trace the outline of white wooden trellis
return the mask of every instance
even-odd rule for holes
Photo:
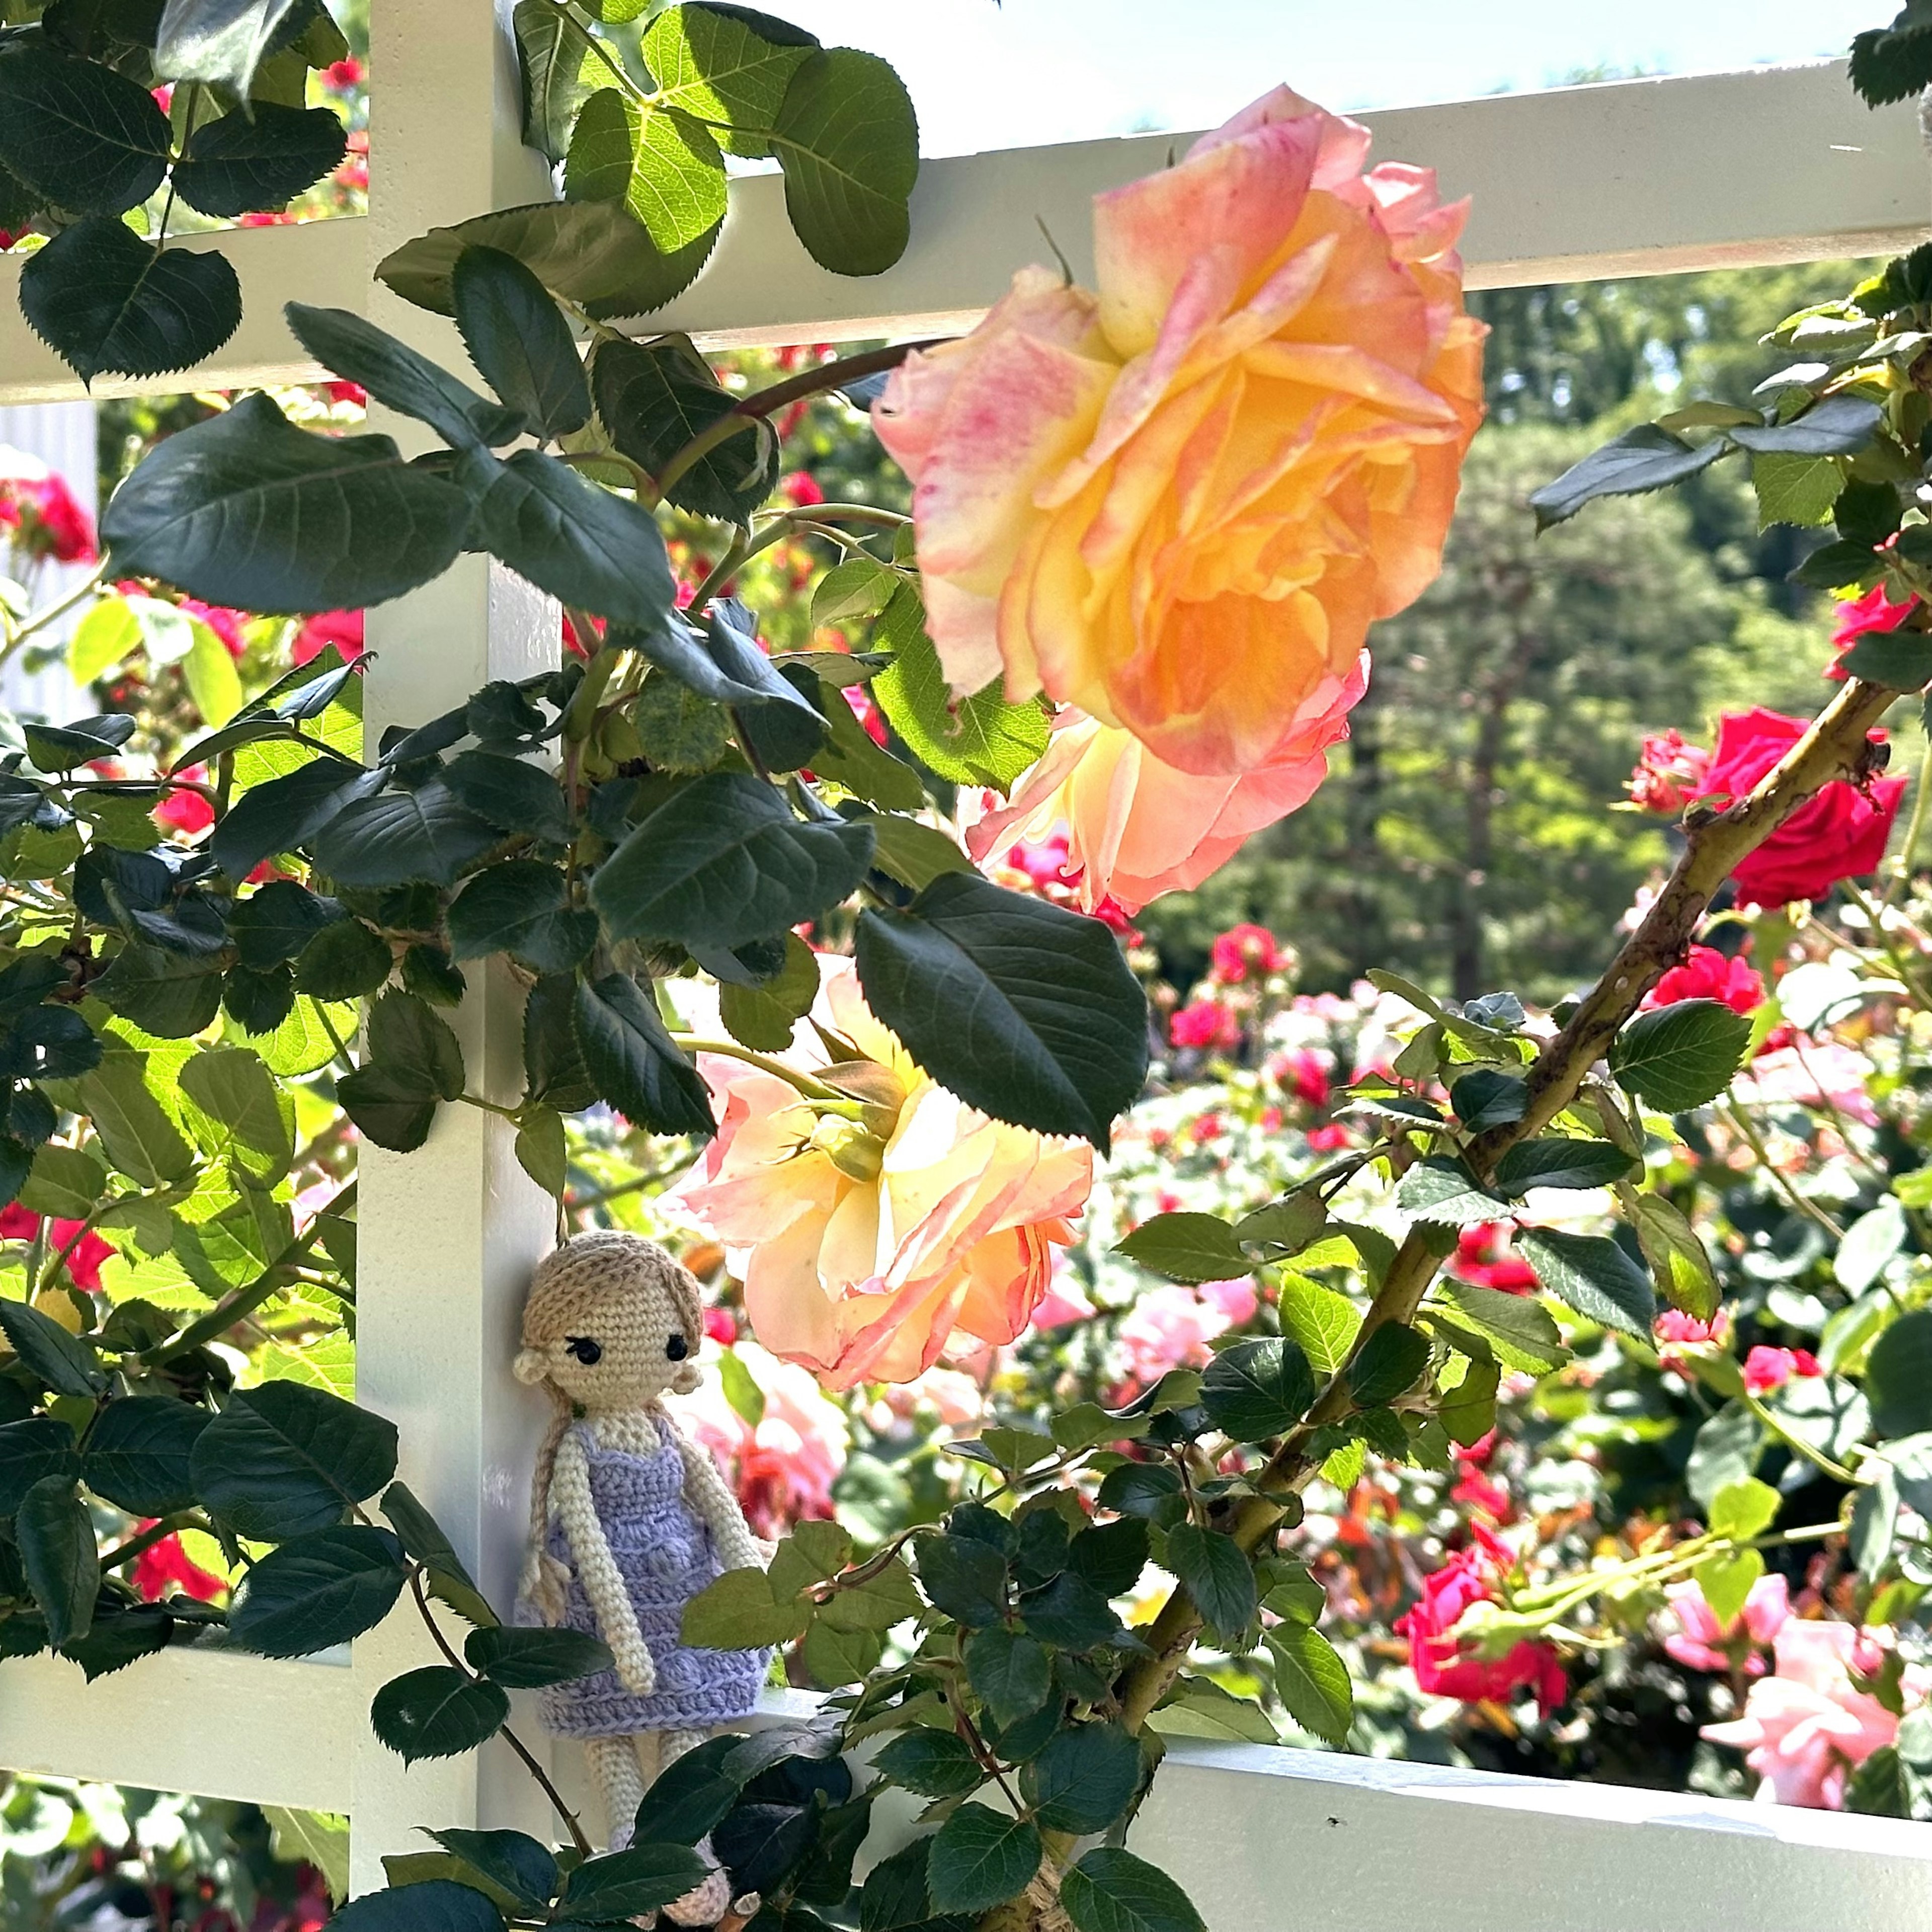
[[[1132,1842],[1185,1883],[1215,1932],[1428,1925],[1436,1932],[1692,1932],[1709,1925],[1932,1932],[1932,1830],[1901,1822],[1307,1753],[1183,1742],[1172,1746]],[[1446,195],[1475,196],[1466,251],[1478,288],[1832,258],[1910,248],[1927,236],[1928,161],[1910,110],[1868,111],[1852,97],[1840,64],[1626,83],[1370,115],[1378,155],[1437,166]],[[357,1888],[380,1884],[383,1854],[425,1848],[416,1827],[484,1823],[550,1832],[545,1808],[506,1750],[406,1770],[369,1732],[365,1712],[380,1682],[433,1656],[407,1606],[340,1661],[281,1662],[175,1648],[89,1687],[74,1666],[46,1657],[0,1664],[0,1766],[350,1813]],[[523,1280],[550,1238],[550,1208],[517,1167],[504,1122],[472,1109],[444,1108],[428,1148],[408,1157],[364,1149],[357,1394],[400,1425],[406,1478],[434,1510],[494,1600],[508,1602],[521,1552],[530,1450],[542,1415],[508,1371]],[[221,236],[244,287],[242,328],[193,382],[212,388],[316,377],[280,320],[286,299],[356,309],[447,362],[462,355],[454,329],[371,284],[374,261],[423,229],[548,194],[542,162],[520,144],[514,56],[492,0],[381,0],[373,12],[370,216]],[[914,197],[912,247],[887,275],[855,282],[818,270],[790,234],[775,176],[738,180],[718,254],[697,285],[650,326],[686,329],[711,346],[928,334],[970,323],[1040,250],[1040,218],[1086,274],[1091,194],[1159,168],[1187,136],[1154,136],[982,154],[928,163]],[[430,587],[371,613],[370,730],[435,714],[490,676],[520,676],[554,659],[556,608],[493,562],[467,557]],[[502,1101],[518,1097],[521,1064],[513,991],[485,979],[458,1016],[473,1084]],[[0,265],[0,406],[72,398],[77,386],[19,318],[11,260]],[[1231,80],[1230,108],[1276,76]],[[581,1768],[560,1751],[559,1781],[580,1793]]]

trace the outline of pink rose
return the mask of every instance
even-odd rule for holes
[[[1849,1671],[1863,1662],[1860,1631],[1850,1623],[1791,1620],[1785,1622],[1774,1638],[1774,1672],[1753,1684],[1742,1718],[1703,1728],[1702,1736],[1744,1750],[1747,1765],[1761,1774],[1758,1800],[1821,1809],[1842,1809],[1848,1772],[1895,1738],[1898,1720],[1852,1683]]]
[[[1907,781],[1879,777],[1862,788],[1841,779],[1827,784],[1738,865],[1732,874],[1740,902],[1767,905],[1822,898],[1840,880],[1870,873],[1882,862]],[[1801,740],[1808,722],[1756,707],[1747,712],[1722,714],[1717,743],[1698,797],[1729,804],[1744,800]],[[1884,734],[1874,731],[1873,742],[1883,742]]]
[[[326,612],[308,617],[302,624],[291,646],[291,661],[296,665],[305,664],[333,644],[344,662],[352,662],[362,656],[364,649],[364,613],[357,610]]]
[[[1675,728],[1644,736],[1639,762],[1627,784],[1631,802],[1643,810],[1672,814],[1681,812],[1690,799],[1698,795],[1708,767],[1710,753],[1688,742]]]
[[[1644,1006],[1651,1010],[1690,1000],[1708,999],[1720,1001],[1740,1015],[1748,1015],[1763,1003],[1766,989],[1762,976],[1741,957],[1727,956],[1713,947],[1693,944],[1685,963],[1667,970],[1646,999]]]
[[[1727,1624],[1720,1623],[1698,1582],[1690,1579],[1666,1586],[1665,1592],[1675,1628],[1664,1637],[1664,1648],[1671,1657],[1690,1670],[1727,1673],[1741,1658],[1748,1674],[1761,1675],[1766,1669],[1764,1659],[1750,1647],[1771,1646],[1791,1614],[1786,1579],[1780,1574],[1762,1576],[1751,1587],[1742,1612]]]
[[[1808,1378],[1821,1376],[1823,1372],[1816,1358],[1808,1351],[1757,1346],[1748,1351],[1743,1367],[1743,1378],[1747,1390],[1760,1396],[1778,1388],[1795,1377]]]
[[[1556,1649],[1548,1644],[1525,1640],[1515,1643],[1502,1658],[1490,1659],[1465,1653],[1454,1632],[1462,1615],[1478,1604],[1501,1601],[1502,1586],[1516,1564],[1513,1551],[1479,1521],[1471,1525],[1474,1540],[1424,1580],[1421,1598],[1394,1627],[1408,1640],[1411,1666],[1423,1692],[1469,1701],[1507,1701],[1519,1688],[1532,1688],[1545,1716],[1560,1706],[1568,1694],[1567,1678]]]
[[[1177,1010],[1172,1017],[1169,1029],[1171,1042],[1178,1048],[1199,1051],[1216,1048],[1231,1050],[1240,1045],[1241,1034],[1239,1018],[1234,1013],[1211,1000],[1199,1000]]]
[[[1031,1325],[1036,1331],[1044,1331],[1091,1319],[1096,1310],[1069,1268],[1061,1258],[1056,1266],[1048,1290],[1034,1310]]]
[[[1190,1287],[1170,1284],[1150,1288],[1138,1298],[1120,1324],[1118,1338],[1126,1351],[1130,1373],[1141,1386],[1149,1386],[1173,1368],[1205,1366],[1211,1354],[1208,1345],[1216,1336],[1253,1319],[1259,1304],[1252,1280],[1244,1278]]]
[[[1241,984],[1251,979],[1264,979],[1293,962],[1294,954],[1283,950],[1268,928],[1252,922],[1238,926],[1217,936],[1210,946],[1210,979],[1225,985]]]

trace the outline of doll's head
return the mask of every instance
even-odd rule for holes
[[[611,1230],[575,1235],[544,1259],[534,1274],[524,1313],[521,1351],[513,1365],[518,1379],[529,1384],[548,1384],[559,1397],[594,1415],[640,1408],[668,1390],[687,1394],[698,1385],[697,1354],[704,1333],[699,1287],[693,1276],[661,1247],[640,1237]]]

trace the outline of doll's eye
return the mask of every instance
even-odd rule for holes
[[[570,1336],[566,1339],[566,1352],[585,1366],[594,1366],[601,1360],[603,1352],[601,1344],[593,1339],[586,1336]]]
[[[664,1351],[668,1359],[674,1361],[682,1361],[688,1357],[690,1352],[688,1344],[681,1334],[674,1333],[668,1336]]]

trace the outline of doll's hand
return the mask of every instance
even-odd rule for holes
[[[547,1552],[535,1552],[526,1562],[518,1594],[536,1610],[546,1625],[555,1627],[562,1624],[567,1611],[568,1588],[572,1575],[568,1566]]]
[[[649,1697],[656,1689],[656,1676],[654,1663],[640,1635],[613,1645],[617,1677],[625,1689],[640,1697]]]

